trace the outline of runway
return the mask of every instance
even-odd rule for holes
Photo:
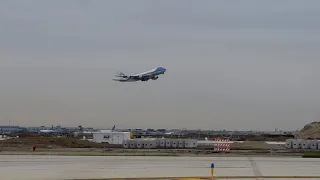
[[[284,176],[288,175],[293,176],[320,176],[320,159],[312,159],[281,157],[198,157],[134,157],[86,156],[42,156],[36,155],[32,156],[20,155],[2,155],[0,158],[0,173],[2,179],[19,180],[25,180],[29,179],[36,180],[53,180],[95,178],[124,178],[147,177],[186,176],[210,176],[210,166],[213,161],[215,165],[215,174],[218,176],[242,176],[263,175]]]

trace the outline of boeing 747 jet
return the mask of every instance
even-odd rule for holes
[[[166,69],[162,67],[158,67],[148,71],[134,75],[125,75],[125,74],[121,72],[115,77],[120,77],[120,79],[113,79],[114,81],[127,82],[143,81],[147,81],[151,79],[153,80],[157,80],[159,78],[158,76],[165,73],[166,71]]]

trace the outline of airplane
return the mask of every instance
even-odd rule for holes
[[[121,77],[121,79],[112,79],[115,81],[124,82],[128,82],[143,81],[147,81],[151,79],[153,80],[157,80],[159,78],[158,75],[164,74],[166,71],[166,69],[162,67],[158,67],[151,70],[141,73],[134,75],[125,75],[125,74],[121,72],[115,77]]]

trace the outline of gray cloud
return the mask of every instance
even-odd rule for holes
[[[110,127],[114,124],[121,127],[156,127],[224,129],[293,129],[300,128],[305,124],[319,118],[319,61],[320,29],[319,18],[319,1],[267,1],[263,2],[249,1],[122,1],[8,1],[0,1],[0,83],[0,124],[6,124],[10,120],[13,124],[24,125],[49,125],[53,124]],[[117,71],[136,73],[158,66],[165,66],[169,71],[157,80],[146,83],[135,83],[121,84],[110,81]]]

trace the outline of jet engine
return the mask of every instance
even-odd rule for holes
[[[156,76],[151,79],[154,80],[155,80],[159,78],[160,77]]]

